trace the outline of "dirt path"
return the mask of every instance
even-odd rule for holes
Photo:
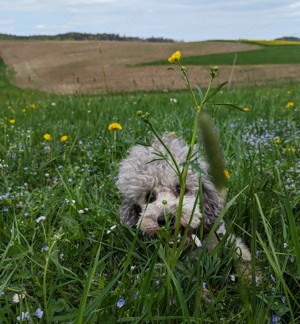
[[[14,83],[23,88],[41,89],[48,92],[63,93],[95,93],[146,90],[178,89],[184,87],[181,80],[171,71],[167,70],[168,66],[167,59],[175,50],[180,49],[185,56],[241,51],[258,48],[258,46],[231,42],[203,42],[181,43],[154,43],[111,41],[98,42],[94,41],[51,41],[47,42],[29,41],[1,41],[0,46],[0,55],[8,65],[12,67],[15,73]],[[232,84],[259,84],[277,81],[300,81],[300,65],[261,65],[259,66],[236,66],[233,71]],[[202,66],[189,66],[189,74],[192,82],[204,86],[208,83],[209,76],[209,68]],[[230,79],[232,71],[232,66],[225,66],[220,69],[219,82]],[[158,66],[136,67],[135,64],[166,59],[166,66]]]

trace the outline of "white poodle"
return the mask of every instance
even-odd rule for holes
[[[132,227],[136,227],[150,235],[157,233],[164,226],[174,232],[176,217],[180,217],[180,230],[177,239],[183,236],[185,231],[187,231],[185,246],[186,248],[193,240],[198,246],[202,244],[197,237],[201,223],[203,227],[204,239],[210,231],[225,204],[207,174],[208,165],[200,158],[196,147],[193,157],[193,162],[189,166],[181,216],[177,215],[180,192],[179,178],[175,170],[173,162],[164,147],[158,140],[154,140],[151,146],[136,145],[130,149],[128,155],[120,164],[117,186],[123,198],[123,202],[119,210],[121,220]],[[184,140],[168,135],[164,135],[163,140],[182,170],[188,153],[189,147]],[[248,262],[251,258],[249,250],[240,239],[231,234],[228,240],[235,243],[238,253],[242,255],[242,260]],[[218,242],[218,234],[226,234],[225,222],[221,221],[215,233],[207,245],[210,251]]]

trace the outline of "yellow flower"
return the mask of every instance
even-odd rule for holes
[[[43,138],[47,141],[49,141],[53,138],[52,137],[49,133],[45,133],[47,134],[44,134]]]
[[[67,135],[63,135],[62,137],[61,135],[60,142],[64,142],[67,141],[68,137]]]
[[[293,147],[287,147],[283,149],[283,153],[295,153],[296,151],[297,150]]]
[[[10,119],[9,122],[10,124],[14,125],[16,122],[16,120],[14,119]]]
[[[118,131],[122,130],[122,126],[118,123],[114,122],[115,123],[111,123],[108,127],[108,130],[111,131]]]
[[[288,109],[293,107],[294,106],[294,102],[288,102],[285,107]]]
[[[172,56],[168,58],[168,62],[172,64],[174,64],[178,62],[179,60],[180,62],[181,57],[181,53],[179,50],[177,51],[171,55]]]
[[[230,179],[230,174],[228,170],[226,168],[223,172],[225,179],[228,180]]]
[[[277,138],[274,138],[275,143],[277,144],[281,144],[282,142],[280,138],[279,137],[275,137]]]
[[[37,108],[37,104],[35,103],[33,103],[28,106],[32,109],[36,109]]]
[[[248,107],[244,107],[243,110],[245,112],[249,112],[250,110],[250,108]]]

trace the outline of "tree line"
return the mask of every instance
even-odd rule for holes
[[[100,33],[94,34],[88,33],[71,32],[67,33],[54,35],[38,35],[22,36],[7,34],[0,34],[0,40],[56,40],[63,41],[67,40],[84,41],[88,40],[105,41],[132,41],[155,42],[174,42],[174,40],[168,38],[158,37],[142,38],[136,37],[120,36],[119,34],[107,33]]]

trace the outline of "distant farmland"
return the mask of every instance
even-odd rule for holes
[[[232,85],[259,84],[296,81],[300,81],[300,46],[266,46],[264,42],[258,43],[250,42],[246,43],[217,41],[184,43],[152,43],[133,41],[7,41],[0,41],[0,56],[11,69],[14,83],[20,87],[38,89],[49,92],[62,93],[94,93],[117,92],[141,90],[152,90],[179,89],[183,87],[181,80],[174,78],[167,69],[168,65],[167,58],[175,50],[182,50],[183,63],[189,65],[189,73],[192,82],[205,86],[209,77],[209,65],[221,65],[219,81],[230,80]]]

